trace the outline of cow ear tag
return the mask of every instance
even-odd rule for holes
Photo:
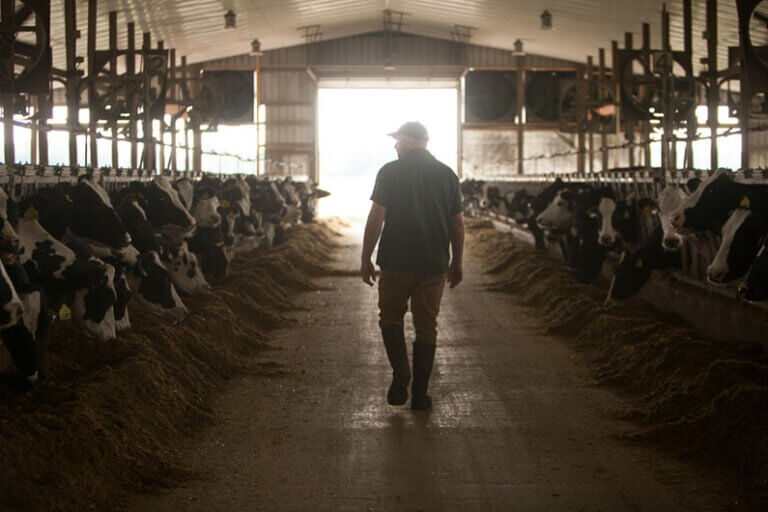
[[[643,209],[644,213],[645,213],[648,215],[652,215],[654,214],[653,210],[650,206],[646,205]]]
[[[209,194],[206,192],[205,192],[201,194],[200,199],[202,200],[206,200],[210,199]]]
[[[142,275],[145,277],[149,276],[148,275],[147,271],[144,269],[142,269]]]
[[[69,194],[65,194],[65,199],[70,203],[74,203],[74,201],[70,195]]]
[[[25,220],[38,220],[39,218],[39,214],[37,210],[32,206],[30,206],[25,212],[23,216]]]
[[[638,268],[642,268],[644,263],[642,259],[643,258],[638,258],[638,259],[635,263],[635,267]]]
[[[740,207],[747,209],[750,209],[751,207],[751,202],[749,198],[750,197],[744,196],[740,203]]]
[[[230,203],[229,201],[225,199],[226,200],[221,201],[221,206],[225,207],[223,208],[228,208],[230,207]]]
[[[71,320],[72,316],[72,313],[70,308],[65,304],[63,304],[60,309],[58,315],[59,319],[62,320]]]

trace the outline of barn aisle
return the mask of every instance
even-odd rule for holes
[[[322,290],[301,295],[299,304],[309,309],[295,312],[296,324],[276,333],[273,344],[280,348],[263,356],[286,365],[288,374],[277,377],[239,377],[217,403],[218,424],[190,445],[184,463],[202,472],[202,479],[154,496],[134,496],[126,511],[431,510],[612,511],[728,510],[727,488],[711,475],[642,446],[633,446],[618,439],[634,427],[614,419],[623,402],[609,391],[594,387],[577,356],[558,340],[538,334],[534,322],[506,296],[483,291],[481,275],[469,256],[464,284],[454,290],[446,290],[440,320],[440,343],[431,390],[436,405],[431,413],[413,413],[406,407],[394,408],[385,404],[389,373],[377,326],[376,292],[344,272],[317,280]],[[357,270],[359,233],[349,232],[337,266],[339,270]]]

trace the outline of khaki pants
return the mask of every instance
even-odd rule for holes
[[[380,319],[379,324],[382,329],[387,326],[396,325],[404,328],[404,316],[407,311],[409,298],[417,338],[420,343],[436,344],[437,320],[441,298],[446,280],[446,274],[417,274],[405,273],[382,268],[379,280],[379,297]]]

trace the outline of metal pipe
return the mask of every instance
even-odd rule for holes
[[[88,0],[88,29],[87,42],[88,64],[88,80],[89,102],[89,109],[96,94],[95,89],[95,83],[96,69],[95,62],[97,19],[97,4],[98,0]],[[90,157],[89,162],[92,167],[98,167],[98,156],[97,139],[94,137],[90,137]],[[90,132],[93,133],[96,131],[96,118],[90,110],[89,120]]]

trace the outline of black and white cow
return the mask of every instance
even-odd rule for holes
[[[608,298],[614,300],[624,300],[638,293],[650,279],[653,271],[659,271],[669,269],[681,269],[681,252],[667,250],[661,245],[664,234],[662,227],[658,226],[647,240],[644,245],[634,252],[626,248],[622,253],[610,286]]]
[[[28,384],[35,385],[43,385],[47,378],[44,360],[47,341],[47,334],[52,318],[48,311],[47,296],[38,284],[32,283],[18,258],[19,237],[11,226],[7,216],[8,198],[4,190],[0,187],[0,275],[0,338],[8,349],[16,365],[25,377]]]
[[[187,210],[191,212],[194,199],[195,184],[188,178],[180,178],[173,182],[173,186],[177,191],[180,201]]]
[[[99,276],[87,261],[77,256],[74,251],[58,240],[42,227],[39,221],[40,211],[45,209],[50,203],[45,197],[38,195],[24,200],[17,205],[9,201],[9,219],[13,225],[15,217],[15,229],[20,239],[19,258],[32,280],[39,282],[54,304],[65,301],[65,296],[77,289],[92,287]]]
[[[93,285],[87,288],[80,288],[74,291],[67,302],[71,312],[72,319],[80,330],[90,337],[102,341],[107,341],[116,337],[116,322],[114,308],[116,301],[116,293],[114,284],[115,270],[113,266],[96,257],[90,245],[77,241],[72,240],[66,244],[79,258],[88,262],[95,277]]]
[[[738,291],[740,298],[749,302],[759,302],[768,300],[768,251],[766,248],[768,242],[764,242],[750,268],[744,280],[741,284]]]
[[[219,226],[222,219],[220,211],[220,200],[215,189],[211,187],[206,186],[197,188],[194,192],[192,207],[190,211],[194,217],[198,228],[215,228]]]
[[[692,231],[708,231],[718,235],[734,209],[740,207],[758,212],[762,214],[768,213],[768,185],[747,184],[736,182],[732,173],[723,169],[719,169],[701,183],[693,193],[685,199],[681,205],[669,215],[669,219],[674,229],[681,233],[686,233]]]
[[[131,238],[119,218],[106,191],[89,177],[80,177],[75,184],[65,183],[43,190],[40,195],[49,201],[47,205],[39,211],[40,223],[53,237],[63,242],[77,240],[85,242],[95,247],[110,249],[122,249],[131,243]]]
[[[606,248],[598,243],[598,234],[600,225],[596,211],[602,197],[612,197],[612,192],[606,188],[597,188],[580,184],[560,189],[556,192],[553,200],[536,219],[539,226],[553,233],[559,233],[561,249],[566,265],[575,270],[580,280],[586,283],[592,282],[598,278],[605,258]]]
[[[535,197],[529,194],[525,189],[505,194],[504,199],[506,215],[522,225],[526,225],[530,224],[529,220],[533,217],[534,213],[532,203]]]
[[[205,276],[209,276],[212,278],[223,278],[227,276],[229,263],[226,246],[222,235],[221,226],[212,228],[198,228],[195,233],[188,241],[189,248],[198,258],[201,269]]]
[[[178,243],[165,236],[158,237],[160,259],[170,275],[172,281],[178,292],[185,295],[197,295],[209,292],[211,288],[200,269],[196,255],[190,251],[186,241]]]
[[[764,215],[742,208],[736,208],[723,226],[721,242],[717,252],[707,270],[707,279],[711,282],[717,284],[727,283],[736,280],[747,272],[755,259],[762,245],[768,230],[768,224]]]
[[[196,221],[183,205],[178,193],[166,177],[156,177],[151,182],[144,184],[137,182],[132,182],[129,187],[130,191],[135,193],[140,205],[146,214],[147,218],[157,232],[179,239],[191,234],[195,230]]]
[[[186,307],[181,300],[176,289],[173,284],[170,274],[163,264],[157,252],[152,251],[142,254],[135,253],[136,263],[129,268],[128,279],[134,300],[142,305],[155,315],[171,321],[181,321],[188,312]]]

